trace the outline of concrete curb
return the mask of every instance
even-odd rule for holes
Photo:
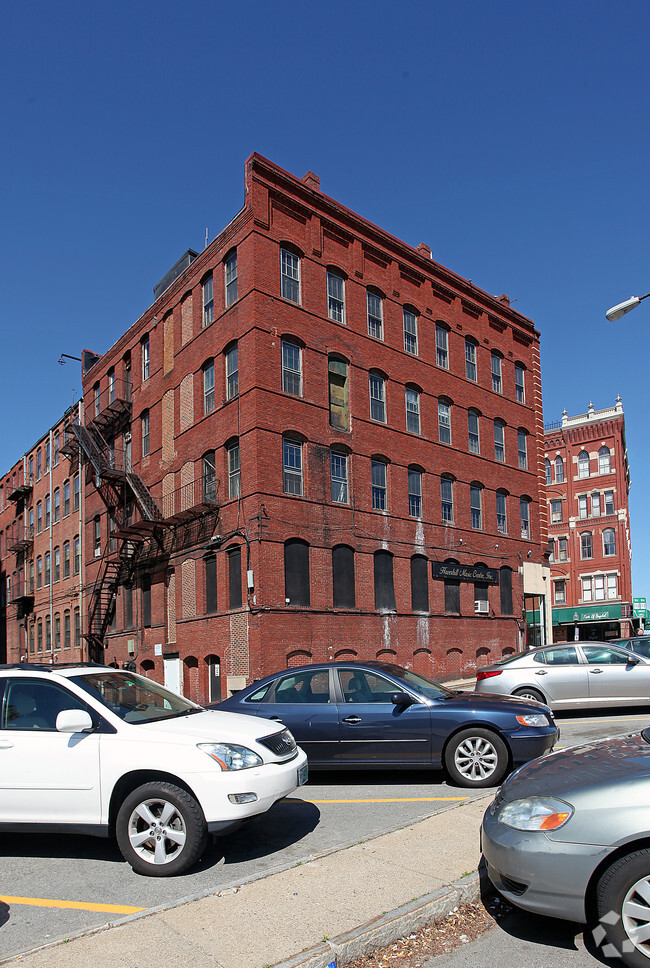
[[[476,902],[481,895],[481,877],[478,871],[433,892],[416,899],[402,906],[375,918],[365,924],[315,946],[289,959],[275,964],[272,968],[326,968],[330,965],[343,966],[349,962],[421,929],[433,921],[443,919],[461,904]]]

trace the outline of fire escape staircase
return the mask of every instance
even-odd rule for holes
[[[88,631],[85,636],[95,654],[95,658],[102,660],[104,644],[104,638],[113,617],[119,587],[129,581],[132,577],[139,546],[134,542],[124,541],[118,556],[110,554],[110,541],[104,549],[101,566],[91,594],[88,617]]]

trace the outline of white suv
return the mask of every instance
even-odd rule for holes
[[[105,836],[115,835],[122,854],[136,872],[153,876],[180,874],[200,857],[210,832],[222,832],[264,812],[307,780],[307,758],[283,724],[227,712],[209,711],[139,675],[99,665],[49,666],[0,665],[0,831],[63,831]]]

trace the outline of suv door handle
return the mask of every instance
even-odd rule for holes
[[[589,670],[591,674],[600,674],[604,671],[602,669],[598,668],[594,669]]]
[[[542,676],[547,674],[549,673],[545,670],[540,670],[535,672],[535,675]]]
[[[360,717],[356,715],[351,715],[344,718],[342,722],[350,724],[356,724],[362,721]]]

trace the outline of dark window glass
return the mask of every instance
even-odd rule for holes
[[[355,608],[355,582],[354,559],[354,550],[350,547],[341,545],[332,549],[333,585],[333,603],[335,607],[350,608]]]
[[[445,613],[460,613],[460,582],[455,579],[445,579],[444,583],[445,603]],[[453,561],[449,563],[457,564],[457,562]]]
[[[133,589],[131,585],[127,585],[124,589],[124,606],[125,628],[133,628]]]
[[[383,551],[378,551],[374,553],[374,575],[375,609],[387,610],[396,610],[393,575],[393,557],[389,552]]]
[[[285,578],[285,597],[289,605],[301,605],[306,606],[310,605],[309,547],[307,543],[299,539],[290,539],[285,543],[284,554]]]
[[[151,579],[150,575],[144,575],[142,578],[142,608],[143,626],[147,627],[151,627]]]
[[[229,580],[229,609],[240,608],[242,604],[241,558],[241,547],[235,547],[228,550]]]
[[[509,615],[513,613],[512,578],[512,571],[509,567],[505,566],[500,568],[500,604],[501,614]]]
[[[217,590],[216,567],[216,555],[210,555],[205,558],[205,578],[206,600],[206,611],[209,613],[217,611]]]
[[[427,557],[420,555],[416,555],[411,558],[411,587],[412,611],[429,611],[428,575],[428,568]]]

